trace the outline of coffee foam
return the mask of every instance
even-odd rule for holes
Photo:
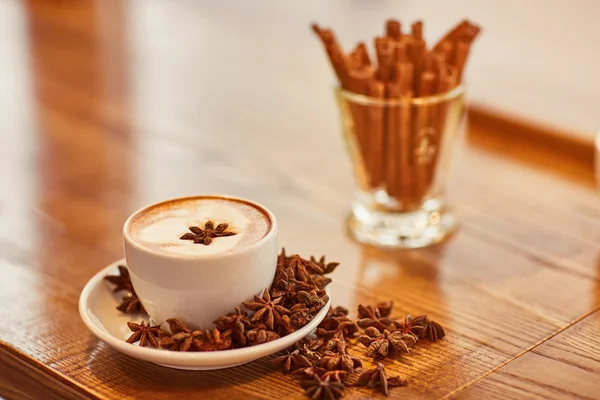
[[[157,205],[144,211],[131,222],[129,229],[129,234],[134,241],[143,246],[167,253],[185,255],[203,255],[223,253],[251,245],[266,236],[271,228],[270,218],[265,212],[248,203],[239,200],[219,198],[193,198],[173,201]],[[203,229],[205,223],[209,220],[213,221],[216,225],[220,223],[229,223],[228,229],[238,234],[231,236],[215,238],[210,245],[196,244],[189,240],[181,240],[180,236],[189,231],[189,226],[198,226]]]

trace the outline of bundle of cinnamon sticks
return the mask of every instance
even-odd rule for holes
[[[439,101],[432,105],[412,106],[414,98],[425,98],[450,91],[460,84],[472,43],[481,31],[479,27],[466,20],[459,23],[429,49],[423,35],[423,21],[418,21],[412,24],[409,32],[403,32],[400,21],[392,19],[385,22],[385,35],[374,38],[375,58],[371,57],[364,42],[359,42],[350,53],[344,53],[331,29],[324,29],[315,24],[311,26],[321,40],[342,89],[380,100],[369,104],[348,102],[356,141],[364,171],[367,189],[371,190],[381,188],[407,208],[421,201],[430,189],[434,178],[441,139],[444,128],[447,103]]]

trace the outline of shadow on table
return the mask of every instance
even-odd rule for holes
[[[234,396],[236,391],[240,396],[245,392],[247,397],[251,386],[255,391],[259,381],[272,380],[271,374],[276,372],[270,365],[269,361],[273,356],[265,357],[247,364],[227,369],[208,371],[191,371],[174,369],[135,359],[113,349],[103,342],[90,335],[88,342],[88,355],[87,366],[95,381],[108,387],[118,387],[121,393],[125,387],[134,394],[138,391],[145,393],[154,392],[158,393],[167,392],[171,395],[228,388],[228,392]]]

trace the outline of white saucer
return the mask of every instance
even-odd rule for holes
[[[262,344],[244,348],[211,352],[176,352],[133,345],[125,341],[132,334],[127,325],[128,320],[138,323],[142,320],[148,321],[149,317],[144,314],[133,315],[120,313],[115,307],[120,303],[122,293],[113,294],[111,285],[103,280],[104,276],[118,274],[117,265],[126,265],[124,258],[110,265],[99,272],[86,284],[80,296],[79,305],[79,312],[84,322],[94,335],[115,349],[132,357],[173,368],[191,370],[209,370],[226,368],[244,364],[277,352],[290,346],[302,339],[315,329],[326,315],[331,303],[331,299],[306,326],[288,335],[276,340]]]

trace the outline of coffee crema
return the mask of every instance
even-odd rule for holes
[[[266,211],[242,200],[216,197],[203,197],[180,199],[158,204],[137,215],[132,221],[129,227],[129,234],[134,241],[145,247],[172,254],[191,255],[202,255],[222,253],[245,247],[257,242],[266,236],[271,229],[271,220]],[[193,243],[193,241],[181,240],[180,237],[188,231],[190,226],[198,226],[204,228],[205,223],[210,220],[216,224],[225,223],[229,224],[228,230],[235,231],[237,235],[214,238],[209,246]]]

